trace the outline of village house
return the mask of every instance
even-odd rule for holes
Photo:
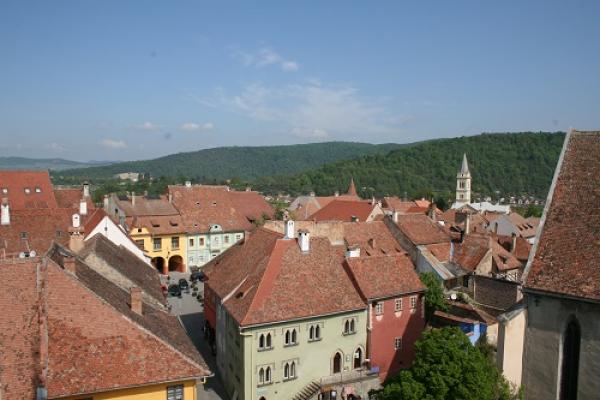
[[[225,253],[211,261],[204,269],[208,278],[205,288],[205,314],[209,329],[216,332],[217,365],[231,398],[264,400],[289,399],[300,393],[315,395],[328,382],[341,382],[345,379],[356,379],[368,375],[365,365],[367,342],[367,313],[365,304],[352,283],[343,266],[348,249],[342,245],[333,246],[327,238],[312,237],[307,231],[299,230],[296,238],[293,221],[288,221],[285,235],[262,228],[257,229]]]
[[[514,235],[524,238],[531,244],[533,244],[535,239],[536,233],[540,220],[539,218],[532,217],[526,218],[515,212],[511,212],[511,213],[500,216],[490,223],[487,229],[491,232],[493,232],[499,235],[509,236]]]
[[[366,222],[370,222],[378,219],[382,219],[384,214],[380,204],[374,201],[354,200],[341,200],[335,199],[308,217],[308,220],[321,221]]]
[[[0,340],[3,350],[0,359],[0,397],[8,399],[18,398],[57,399],[102,399],[195,398],[196,389],[211,373],[176,318],[168,314],[164,309],[146,301],[142,289],[132,286],[128,291],[114,284],[64,247],[55,244],[45,257],[0,260],[0,272],[5,280],[20,283],[19,291],[1,291],[0,300],[3,311],[0,315]]]
[[[584,132],[572,130],[567,134],[550,190],[530,260],[524,274],[524,296],[527,312],[522,381],[528,399],[597,399],[600,392],[600,265],[600,214],[599,210],[600,198],[598,179],[600,175],[600,132]]]
[[[292,202],[287,210],[291,213],[292,219],[301,220],[308,220],[310,216],[314,214],[319,210],[327,205],[334,200],[338,200],[359,201],[361,200],[357,193],[353,178],[351,179],[348,190],[346,194],[341,194],[337,192],[332,196],[315,196],[315,192],[311,192],[308,196],[299,196]]]

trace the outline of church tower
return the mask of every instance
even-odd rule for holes
[[[463,154],[463,158],[461,168],[457,175],[456,199],[456,203],[462,203],[464,204],[471,203],[471,175],[469,170],[468,165],[466,154]]]

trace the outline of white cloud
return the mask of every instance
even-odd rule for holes
[[[127,144],[122,140],[108,139],[108,138],[100,141],[100,145],[101,145],[108,148],[117,149],[127,148]]]
[[[64,146],[58,143],[54,142],[47,144],[45,147],[50,150],[52,151],[59,152],[63,152],[67,149]]]
[[[160,127],[160,126],[151,122],[147,121],[140,124],[139,124],[132,126],[136,129],[146,131],[155,131],[161,128]]]
[[[201,124],[193,122],[188,122],[182,124],[179,129],[182,131],[190,132],[199,131],[203,131],[205,132],[214,129],[214,125],[212,122],[208,122]]]
[[[258,83],[246,86],[240,93],[229,95],[219,87],[212,98],[202,100],[202,104],[218,108],[223,108],[256,120],[280,123],[292,136],[313,139],[333,138],[346,140],[359,137],[363,140],[375,141],[374,136],[385,138],[398,133],[409,117],[392,115],[384,106],[382,100],[375,101],[367,99],[353,86],[345,85],[339,86],[325,85],[317,81],[313,80],[302,84],[292,84],[279,87],[268,87]]]
[[[246,66],[251,67],[260,68],[273,65],[277,65],[284,71],[297,71],[299,68],[299,64],[295,61],[286,59],[278,53],[268,47],[264,47],[255,53],[249,53],[238,51],[233,52],[232,56]]]

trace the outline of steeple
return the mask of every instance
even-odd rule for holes
[[[353,196],[357,196],[357,193],[355,185],[353,178],[351,178],[350,184],[348,190],[347,195]]]
[[[471,202],[471,177],[468,165],[466,153],[464,153],[461,168],[457,175],[456,198],[456,203],[467,204]]]

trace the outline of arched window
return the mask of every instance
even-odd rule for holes
[[[295,378],[296,374],[295,360],[290,364],[289,377],[291,378]]]
[[[320,327],[321,326],[317,325],[315,327],[315,340],[319,340],[320,338]]]
[[[353,362],[354,369],[356,369],[361,368],[362,364],[362,350],[359,346],[355,352],[354,355],[354,364]]]
[[[269,367],[267,367],[265,371],[265,383],[271,382],[271,368]]]
[[[271,348],[271,335],[269,332],[266,337],[266,346],[267,348]]]
[[[289,345],[290,343],[291,336],[290,335],[290,331],[288,331],[290,330],[286,331],[285,336],[285,340],[284,340],[286,345]]]
[[[263,384],[265,381],[265,372],[263,368],[261,368],[259,369],[258,380],[259,384]]]
[[[344,333],[346,333],[346,334],[350,333],[350,321],[348,320],[346,320],[344,324]]]
[[[354,333],[355,331],[355,321],[356,320],[352,319],[350,321],[350,333]]]
[[[284,375],[283,373],[284,379],[288,379],[290,376],[290,367],[289,363],[285,363],[284,368]]]
[[[335,353],[333,360],[333,373],[339,373],[341,372],[342,364],[342,355],[338,352]]]
[[[561,383],[560,400],[569,400],[577,398],[578,372],[579,368],[580,341],[581,337],[580,327],[575,317],[572,317],[567,326],[564,334],[562,346],[563,346],[562,358]]]
[[[265,338],[264,334],[261,334],[259,337],[259,349],[261,349],[265,348]]]
[[[297,343],[297,334],[296,329],[293,329],[291,335],[291,343],[293,344]]]
[[[309,331],[309,340],[315,340],[315,326],[310,326]]]

